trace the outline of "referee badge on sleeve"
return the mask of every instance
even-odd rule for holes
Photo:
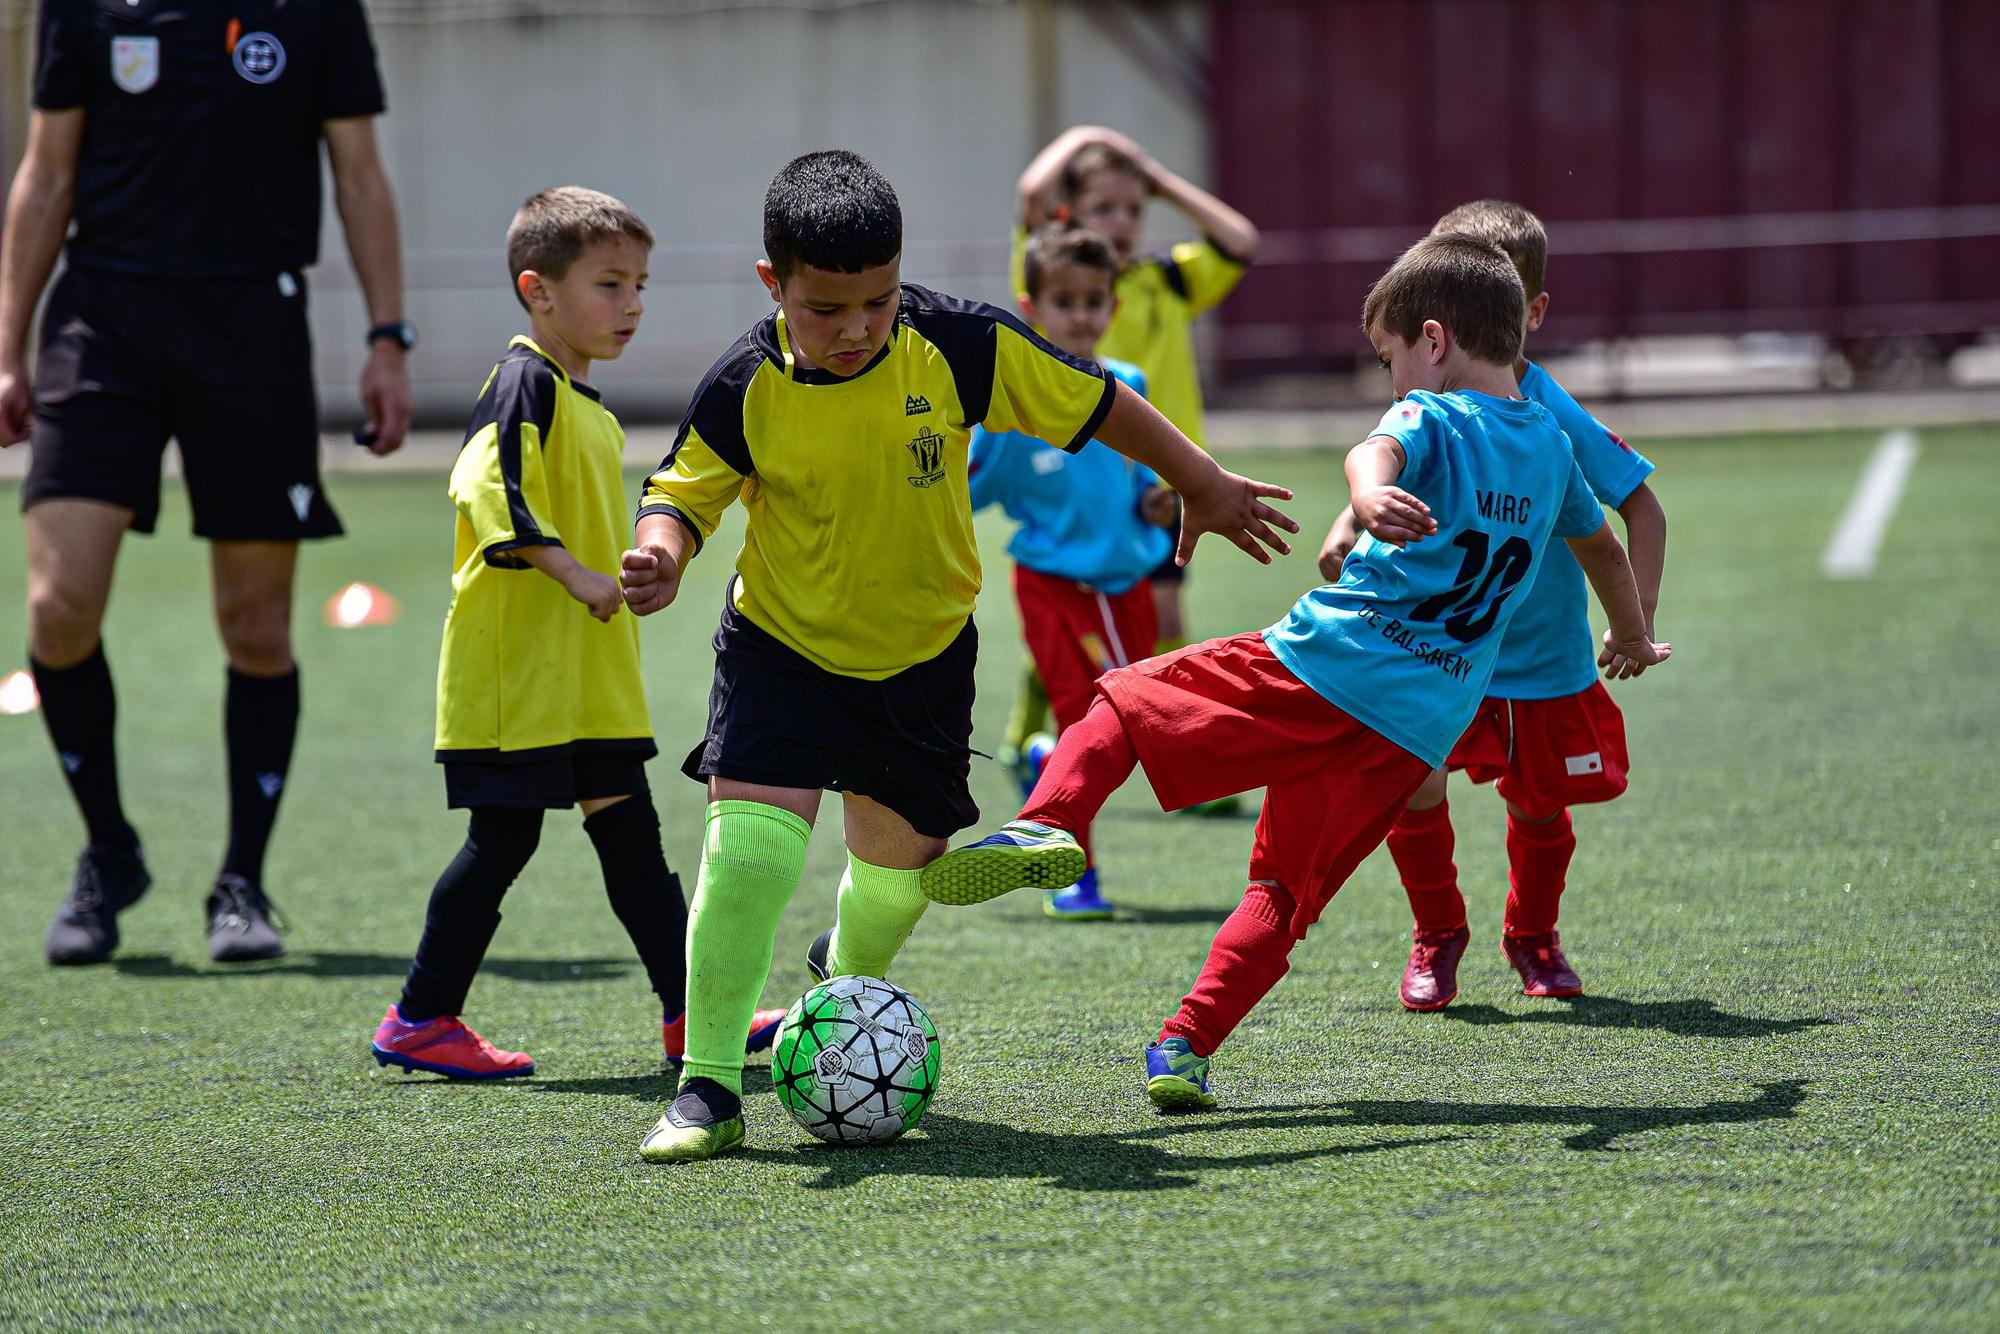
[[[110,50],[111,71],[114,82],[121,90],[133,94],[145,93],[157,84],[160,70],[160,38],[153,36],[113,37]]]

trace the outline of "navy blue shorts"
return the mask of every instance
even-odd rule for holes
[[[977,632],[971,620],[940,655],[877,682],[844,676],[819,668],[742,615],[727,604],[714,643],[716,662],[706,735],[687,757],[682,772],[698,781],[716,777],[769,786],[848,792],[873,799],[902,817],[921,835],[946,838],[978,822],[979,812],[969,790]]]
[[[137,532],[154,532],[160,503],[162,458],[169,437],[177,441],[196,535],[207,539],[285,541],[336,536],[343,530],[322,489],[318,463],[319,439],[304,279],[289,273],[253,280],[162,281],[69,269],[49,296],[36,372],[32,456],[22,495],[23,509],[47,499],[86,498],[130,509]]]

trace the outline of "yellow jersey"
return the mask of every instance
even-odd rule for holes
[[[1219,304],[1241,279],[1246,267],[1205,238],[1176,244],[1167,253],[1137,258],[1119,274],[1114,288],[1120,303],[1096,352],[1099,357],[1134,363],[1145,373],[1151,403],[1193,442],[1206,446],[1202,396],[1191,331],[1195,317]],[[1012,276],[1017,295],[1026,293],[1022,261],[1028,234],[1018,226],[1014,231]]]
[[[540,759],[572,748],[650,748],[652,733],[641,676],[637,619],[623,609],[607,623],[599,622],[557,582],[523,561],[519,550],[537,544],[565,546],[579,563],[616,579],[626,538],[627,502],[621,470],[624,433],[593,388],[576,383],[527,336],[517,336],[486,382],[450,477],[449,492],[457,510],[452,601],[446,619],[438,676],[436,746],[439,761]]]
[[[798,363],[781,310],[763,319],[723,355],[700,384],[671,452],[645,485],[639,515],[670,514],[704,542],[739,495],[749,518],[731,597],[744,616],[822,670],[863,679],[882,679],[939,655],[968,621],[982,580],[968,489],[968,446],[973,426],[1025,432],[1077,451],[1091,439],[1110,409],[1117,382],[1093,362],[1069,357],[1001,309],[905,284],[890,340],[864,369],[847,378]]]

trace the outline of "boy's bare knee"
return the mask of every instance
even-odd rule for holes
[[[1406,804],[1406,809],[1413,811],[1431,810],[1446,799],[1448,785],[1447,772],[1443,767],[1433,771],[1426,777]]]

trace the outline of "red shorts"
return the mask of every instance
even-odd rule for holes
[[[1025,641],[1044,684],[1058,731],[1079,722],[1095,697],[1095,682],[1104,672],[1149,657],[1157,638],[1157,613],[1149,582],[1144,579],[1122,594],[1110,595],[1084,584],[1039,572],[1018,564],[1014,566],[1013,582]]]
[[[1430,771],[1430,765],[1338,709],[1283,667],[1260,635],[1253,633],[1198,644],[1101,677],[1096,687],[1118,714],[1163,809],[1172,810],[1263,786],[1268,789],[1250,859],[1249,878],[1281,884],[1297,904],[1292,933],[1301,937],[1362,859],[1383,841],[1400,810]]]
[[[1622,714],[1600,680],[1576,695],[1540,700],[1486,699],[1446,760],[1448,768],[1463,771],[1475,784],[1496,781],[1499,796],[1535,817],[1549,816],[1566,807],[1613,800],[1627,789],[1629,763]]]

